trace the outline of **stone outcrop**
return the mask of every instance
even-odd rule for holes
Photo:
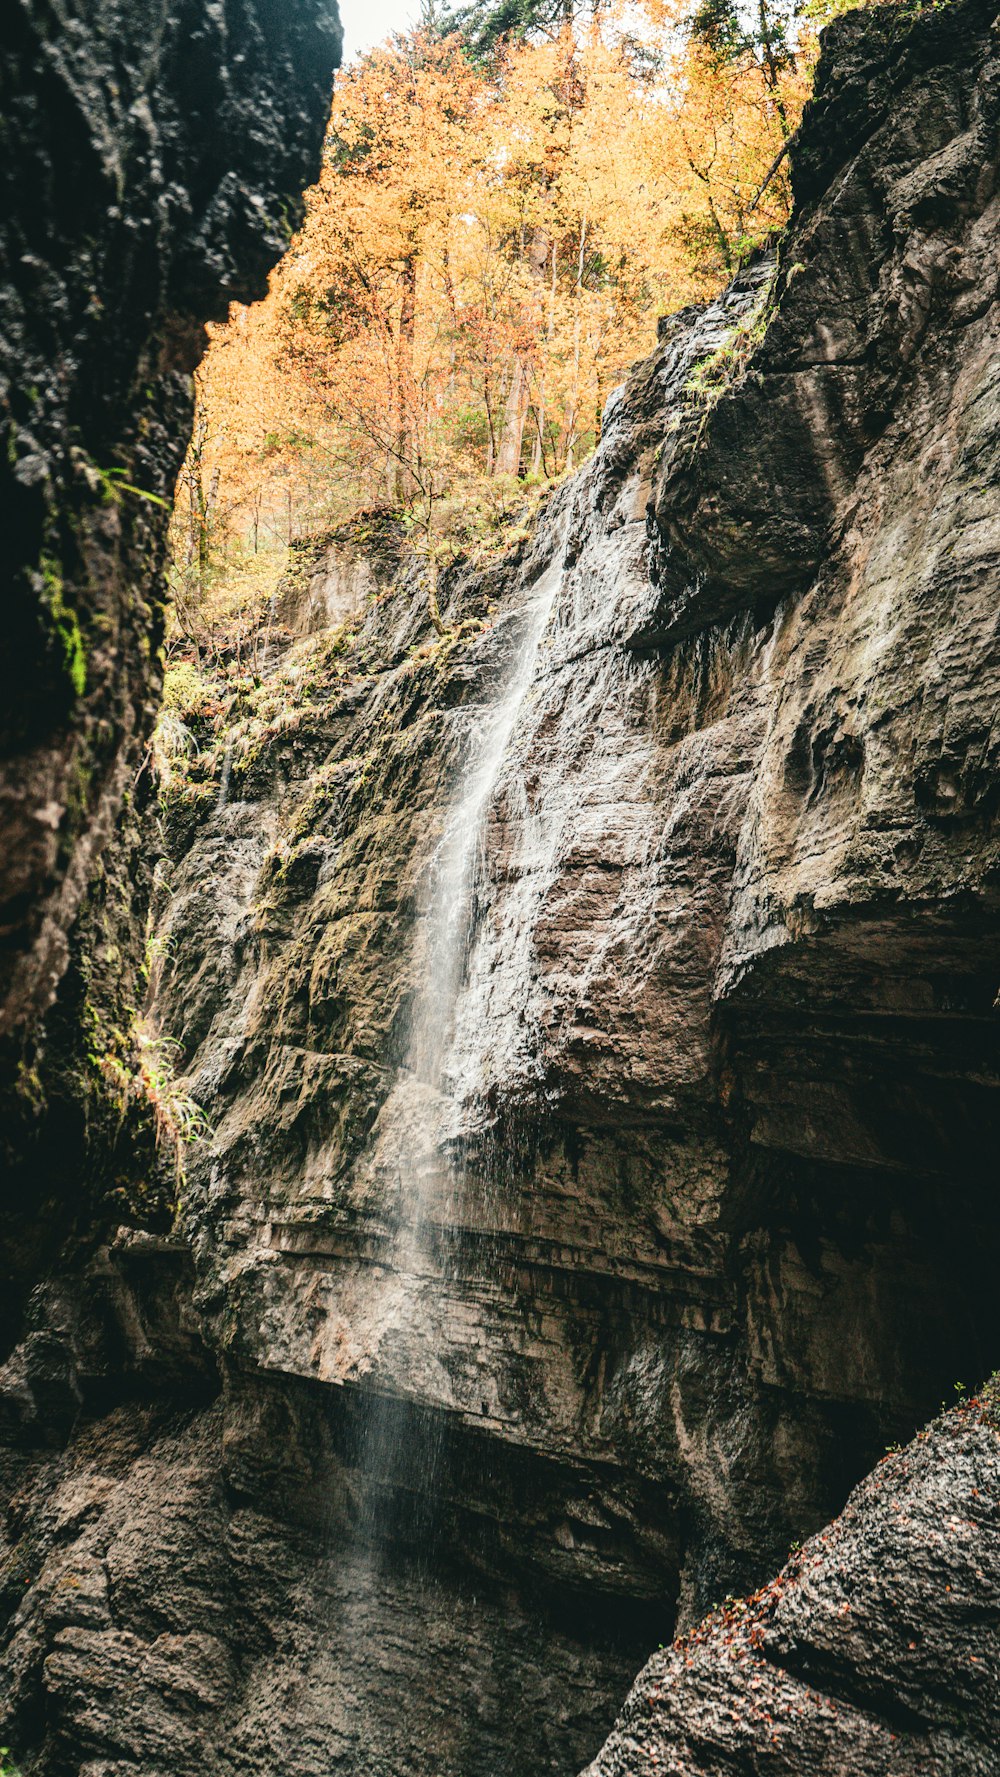
[[[888,1772],[926,1777],[990,1777],[997,1769],[998,1712],[995,1677],[1000,1648],[1000,1576],[997,1514],[1000,1503],[1000,1440],[994,1402],[974,1400],[937,1420],[900,1453],[887,1455],[851,1497],[841,1517],[792,1556],[779,1575],[748,1600],[730,1600],[674,1646],[653,1656],[638,1679],[613,1735],[583,1777],[632,1777],[653,1772],[736,1777],[765,1769],[779,1777],[869,1777]]]
[[[78,1209],[92,1216],[92,1195],[79,1155],[90,1134],[97,1173],[117,1170],[113,1144],[97,1144],[96,1128],[117,1118],[108,1079],[132,1061],[126,1033],[138,997],[147,888],[143,820],[151,783],[143,762],[159,696],[165,530],[173,487],[190,432],[193,370],[204,346],[204,321],[224,318],[230,300],[257,297],[295,222],[303,186],[314,176],[341,38],[335,0],[291,0],[285,5],[117,0],[10,1],[0,24],[0,263],[0,505],[4,514],[4,691],[0,718],[0,1028],[4,1082],[2,1163],[18,1221],[6,1229],[5,1314],[17,1308],[19,1280],[44,1268],[53,1222],[62,1236]]]
[[[715,303],[664,322],[656,352],[610,400],[599,450],[514,553],[445,578],[441,638],[390,522],[303,551],[274,610],[267,673],[221,699],[216,685],[180,713],[196,744],[164,790],[171,884],[162,900],[154,1004],[214,1133],[192,1156],[177,1229],[169,1239],[120,1235],[42,1298],[5,1374],[15,1451],[6,1664],[12,1737],[45,1773],[156,1777],[229,1771],[434,1773],[629,1772],[783,1771],[982,1770],[996,1721],[970,1673],[996,1639],[996,1433],[988,1403],[964,1409],[875,1471],[832,1530],[820,1530],[882,1453],[994,1361],[997,899],[995,709],[1000,403],[996,354],[998,45],[991,6],[843,18],[831,31],[793,164],[798,206],[788,233]],[[443,969],[439,894],[465,818],[470,918],[456,978]],[[943,1509],[958,1524],[962,1608],[934,1604],[953,1549],[931,1533]],[[604,1753],[597,1750],[640,1658],[677,1631],[694,1633],[648,1667]],[[447,1040],[439,1069],[413,1064],[433,1006]],[[41,1449],[55,1402],[85,1422],[59,1451]],[[473,796],[501,709],[512,712],[493,778]],[[765,1586],[754,1600],[695,1627],[715,1599]],[[873,1551],[897,1582],[862,1578]],[[792,1540],[808,1546],[770,1587]]]
[[[325,1774],[334,1768],[379,1773],[507,1768],[513,1738],[524,1767],[558,1770],[581,1763],[607,1725],[609,1688],[625,1689],[635,1664],[563,1623],[481,1578],[476,1582],[415,1560],[386,1572],[317,1535],[325,1498],[308,1476],[329,1441],[321,1402],[283,1386],[254,1401],[197,1402],[197,1352],[184,1344],[163,1280],[183,1281],[182,1257],[148,1243],[102,1256],[103,1288],[114,1293],[116,1312],[136,1316],[160,1355],[155,1375],[133,1373],[134,1397],[83,1424],[66,1450],[41,1447],[5,1465],[8,1546],[3,1567],[3,1604],[11,1624],[4,1664],[5,1716],[10,1738],[32,1771],[126,1777],[128,1773]],[[271,1463],[267,1476],[241,1467],[239,1444],[250,1435]],[[379,1699],[374,1719],[363,1704],[373,1691]],[[155,1306],[148,1295],[154,1275],[160,1278]]]

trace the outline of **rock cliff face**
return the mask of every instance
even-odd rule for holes
[[[295,222],[301,190],[315,172],[341,38],[335,1],[90,0],[11,0],[0,23],[0,426],[0,502],[4,515],[4,691],[0,724],[0,1036],[4,1082],[2,1154],[18,1222],[5,1226],[3,1337],[9,1339],[20,1279],[43,1268],[52,1223],[61,1235],[86,1194],[79,1150],[106,1110],[107,1082],[92,1063],[109,1054],[120,1067],[132,1059],[116,1041],[138,996],[144,914],[142,814],[150,789],[142,764],[159,697],[163,547],[169,500],[191,429],[191,371],[202,353],[205,320],[224,317],[230,300],[257,297]],[[109,1174],[116,1160],[105,1148],[99,1164]]]
[[[995,1359],[997,894],[996,626],[1000,409],[996,344],[998,51],[992,7],[972,0],[925,14],[847,16],[831,31],[794,164],[798,207],[789,233],[716,303],[666,322],[657,350],[608,404],[600,449],[518,552],[441,589],[450,634],[437,639],[391,526],[367,525],[305,553],[278,606],[268,674],[234,701],[225,733],[188,711],[202,746],[166,792],[171,869],[153,998],[215,1132],[193,1161],[173,1236],[119,1236],[42,1294],[5,1374],[12,1421],[6,1665],[12,1737],[45,1773],[383,1772],[389,1777],[576,1771],[594,1757],[639,1661],[727,1593],[762,1586],[795,1540],[816,1534],[885,1449]],[[969,1674],[995,1655],[998,1471],[993,1408],[979,1401],[876,1470],[839,1521],[743,1611],[728,1610],[649,1666],[593,1772],[831,1771],[987,1770],[995,1691]]]

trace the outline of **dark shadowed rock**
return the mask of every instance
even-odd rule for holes
[[[224,318],[229,301],[259,296],[299,214],[301,190],[315,175],[341,37],[335,0],[86,0],[82,5],[9,0],[0,23],[0,480],[3,531],[4,682],[0,710],[0,1039],[4,1081],[1,1165],[24,1222],[12,1227],[5,1291],[38,1268],[47,1231],[84,1205],[81,1151],[112,1092],[99,1073],[115,1032],[127,1032],[138,995],[150,838],[142,825],[151,785],[143,761],[159,695],[165,530],[175,477],[190,433],[193,370],[203,350],[205,320]],[[113,1174],[116,1161],[103,1148],[94,1164]],[[62,1005],[40,1025],[62,985]]]
[[[992,1777],[998,1767],[1000,1712],[996,1681],[1000,1644],[1000,1444],[994,1404],[976,1400],[937,1420],[900,1453],[887,1456],[852,1495],[841,1517],[794,1555],[776,1579],[747,1601],[728,1601],[691,1633],[648,1661],[609,1740],[583,1777],[650,1777],[657,1772],[684,1777],[745,1777],[764,1771],[787,1777]]]

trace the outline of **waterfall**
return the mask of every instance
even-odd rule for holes
[[[486,822],[517,724],[535,678],[540,648],[564,580],[562,543],[536,584],[526,615],[525,629],[499,700],[489,712],[462,791],[451,812],[433,862],[425,979],[415,1007],[406,1066],[415,1077],[440,1089],[473,934],[476,879],[482,861]]]
[[[412,1514],[410,1532],[422,1544],[433,1534],[434,1498],[443,1416],[417,1402],[448,1400],[447,1354],[436,1337],[437,1317],[432,1297],[448,1274],[460,1169],[448,1154],[449,1051],[475,934],[476,890],[483,858],[488,816],[508,758],[511,743],[535,680],[544,639],[563,584],[564,530],[550,563],[536,582],[527,605],[515,620],[521,630],[495,700],[480,713],[458,789],[432,860],[424,916],[423,977],[412,1008],[407,1049],[396,1085],[383,1111],[380,1169],[394,1180],[397,1211],[390,1258],[382,1271],[377,1310],[371,1317],[374,1374],[361,1396],[355,1470],[361,1486],[360,1513],[370,1555],[386,1540],[385,1503],[405,1499]]]

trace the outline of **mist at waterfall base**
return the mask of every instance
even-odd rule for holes
[[[460,1220],[466,1161],[465,1126],[482,1117],[475,1043],[464,1042],[459,1056],[454,1040],[477,938],[487,859],[490,811],[499,795],[517,793],[504,779],[516,765],[512,744],[542,667],[545,639],[563,587],[566,524],[562,524],[551,560],[534,584],[527,602],[503,621],[513,631],[509,655],[489,700],[461,706],[453,715],[462,725],[459,778],[428,872],[421,922],[422,976],[410,1013],[406,1054],[389,1101],[390,1114],[401,1111],[409,1150],[394,1161],[396,1216],[384,1275],[393,1282],[386,1292],[386,1319],[406,1323],[423,1288],[447,1284],[461,1231]],[[447,1413],[424,1404],[417,1376],[413,1393],[381,1381],[377,1354],[369,1381],[359,1389],[350,1467],[355,1490],[353,1527],[342,1550],[373,1581],[382,1554],[399,1535],[427,1578],[445,1526],[439,1509]],[[505,1157],[503,1142],[487,1143],[488,1188],[501,1191]],[[427,1372],[439,1371],[444,1353],[426,1349],[420,1356]],[[432,1395],[447,1394],[447,1380]]]

